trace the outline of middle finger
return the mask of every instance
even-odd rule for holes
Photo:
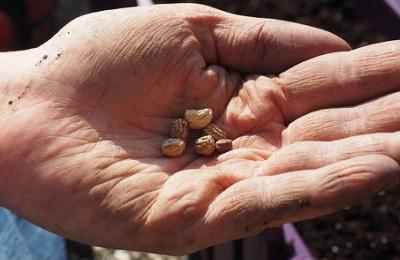
[[[374,154],[384,155],[392,158],[399,163],[400,161],[400,131],[393,133],[379,133],[356,136],[334,141],[325,142],[315,141],[307,141],[299,142],[286,146],[268,158],[262,166],[258,169],[261,175],[274,175],[286,172],[314,169],[319,168],[338,161],[345,160],[358,156]]]
[[[281,102],[281,109],[285,116],[286,122],[291,122],[305,114],[324,108],[345,106],[352,105],[399,90],[400,74],[400,40],[371,45],[348,52],[333,53],[317,57],[302,63],[281,74],[277,80],[285,100]]]

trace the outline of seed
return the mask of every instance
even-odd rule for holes
[[[233,144],[232,145],[232,140],[228,139],[221,139],[216,142],[216,150],[220,153],[224,153],[228,151],[232,150]]]
[[[226,139],[227,139],[227,134],[221,128],[214,124],[210,124],[204,129],[204,133],[207,135],[211,135],[215,140]]]
[[[162,148],[161,146],[162,152],[163,154],[168,157],[177,157],[182,155],[186,147],[186,145],[184,141],[180,139],[176,138],[172,138],[165,140],[162,144]]]
[[[210,108],[207,108],[198,110],[190,109],[189,109],[185,111],[184,119],[188,122],[190,128],[193,129],[200,129],[204,128],[211,122],[213,117],[213,113],[211,109]]]
[[[210,155],[214,152],[215,148],[215,142],[212,136],[211,135],[207,135],[197,139],[195,142],[195,150],[196,150],[198,154],[202,155],[206,155],[206,156]]]
[[[184,140],[188,139],[187,138],[189,129],[188,128],[188,123],[183,119],[177,119],[172,122],[170,131],[170,135],[172,138],[176,138]]]

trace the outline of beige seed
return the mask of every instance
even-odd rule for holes
[[[210,124],[204,129],[204,133],[207,135],[211,135],[215,140],[226,139],[227,139],[227,134],[221,128],[214,124]]]
[[[221,139],[216,142],[216,150],[220,153],[224,153],[228,151],[232,150],[233,147],[232,140],[228,139]]]
[[[193,129],[201,129],[206,127],[212,121],[213,115],[212,111],[209,107],[204,109],[197,110],[191,109],[189,109],[185,111],[184,119],[188,122],[190,128]]]
[[[188,123],[183,119],[176,119],[171,123],[170,136],[173,138],[178,138],[184,140],[186,140],[188,135],[189,130],[188,127]]]
[[[195,149],[198,154],[202,155],[206,155],[206,156],[210,155],[214,152],[215,148],[215,142],[212,136],[211,135],[207,135],[196,139],[195,144]]]
[[[162,148],[161,146],[162,152],[163,154],[168,157],[177,157],[182,155],[186,147],[186,145],[184,141],[180,139],[176,138],[172,138],[165,140],[162,144]]]

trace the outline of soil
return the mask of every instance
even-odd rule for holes
[[[380,193],[376,197],[348,210],[343,211],[333,215],[309,221],[304,221],[297,224],[297,226],[304,239],[314,254],[319,259],[350,259],[354,260],[379,259],[391,260],[400,259],[400,189]]]

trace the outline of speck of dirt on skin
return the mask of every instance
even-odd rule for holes
[[[43,61],[47,60],[48,56],[46,53],[45,55],[43,55],[41,59],[34,65],[36,66],[40,66],[41,65]]]
[[[16,98],[19,100],[25,96],[27,94],[31,87],[31,83],[30,82],[27,86],[26,85],[24,91]]]
[[[310,201],[307,199],[302,199],[298,200],[298,201],[300,208],[304,208],[305,207],[310,206]]]
[[[60,52],[58,53],[57,54],[57,58],[61,58],[59,57],[63,54]]]

